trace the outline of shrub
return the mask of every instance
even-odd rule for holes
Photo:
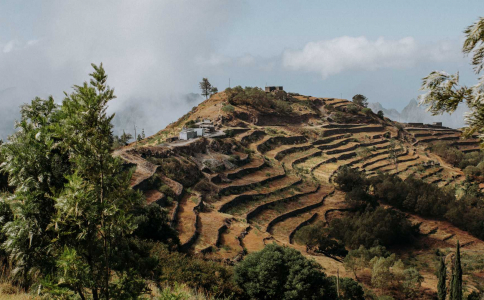
[[[335,176],[334,181],[339,189],[344,192],[348,192],[352,190],[357,187],[367,186],[366,176],[363,172],[358,170],[354,170],[347,166],[342,166],[338,171]]]
[[[332,116],[333,118],[336,123],[344,123],[348,120],[347,119],[343,113],[338,111],[339,112],[334,113]]]
[[[196,127],[195,122],[194,120],[189,120],[191,121],[187,121],[184,126],[184,127],[189,128],[194,128]]]
[[[235,108],[234,106],[230,104],[227,104],[223,106],[222,109],[223,112],[230,113],[234,112]]]
[[[371,114],[372,110],[369,108],[365,108],[367,107],[363,108],[361,111],[365,114],[367,115]]]
[[[349,104],[346,108],[347,112],[353,114],[357,114],[360,110],[357,106],[353,104]]]
[[[273,102],[273,106],[277,113],[282,114],[288,114],[292,112],[292,108],[290,104],[286,101],[280,100],[274,100]]]
[[[320,221],[312,225],[305,226],[298,230],[295,236],[295,241],[306,246],[307,251],[311,250],[328,255],[342,256],[342,257],[346,256],[347,252],[343,244],[333,239],[329,235],[329,230],[325,228],[323,223]]]
[[[384,118],[384,114],[382,110],[380,110],[377,112],[377,116],[382,119]]]
[[[235,267],[235,281],[247,294],[252,299],[336,299],[336,292],[332,283],[322,271],[322,267],[314,261],[306,259],[301,253],[294,249],[271,244],[266,246],[263,250],[249,254],[246,258]]]
[[[171,285],[178,283],[182,283],[192,288],[201,289],[209,293],[219,297],[240,296],[242,292],[233,282],[233,273],[231,268],[225,267],[217,263],[191,257],[181,253],[168,251],[164,246],[160,245],[153,251],[153,256],[157,257],[159,261],[162,261],[158,268],[160,282]]]

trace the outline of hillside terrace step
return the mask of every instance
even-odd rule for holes
[[[192,244],[191,248],[194,248],[195,252],[203,253],[203,254],[211,252],[215,248],[220,236],[220,232],[226,225],[227,220],[232,217],[228,215],[215,212],[201,212],[198,214],[199,218],[199,224],[198,232],[196,240]]]
[[[357,142],[352,142],[344,146],[347,146],[345,147],[339,147],[335,149],[331,150],[328,150],[324,152],[327,155],[339,154],[342,153],[355,150],[360,147],[360,144]]]
[[[333,123],[329,123],[321,126],[321,128],[351,128],[364,126],[365,125],[359,124],[343,124]]]
[[[338,129],[328,129],[323,131],[322,134],[323,136],[327,137],[339,134],[359,133],[368,132],[378,132],[383,131],[386,129],[384,127],[380,125],[381,126],[364,126],[352,128]]]
[[[450,128],[446,127],[439,128],[431,127],[405,127],[404,129],[408,131],[436,131],[434,132],[443,131],[454,131],[459,132],[459,130],[454,130]]]
[[[275,148],[280,145],[291,145],[304,143],[308,142],[306,137],[301,135],[302,136],[288,136],[290,137],[282,136],[277,136],[271,137],[265,140],[261,143],[257,145],[257,149],[260,153],[264,153],[269,151]]]
[[[272,138],[272,136],[268,135],[263,135],[262,137],[254,142],[249,143],[248,146],[250,150],[255,151],[257,152],[260,145],[264,143],[268,140]]]
[[[445,169],[441,167],[436,170],[431,171],[424,175],[419,178],[422,180],[424,180],[441,172]]]
[[[334,187],[330,191],[320,188],[321,192],[316,194],[312,197],[305,197],[310,199],[301,206],[292,210],[286,212],[274,218],[267,224],[266,228],[266,232],[271,233],[272,229],[276,224],[310,211],[314,209],[323,205],[326,198],[330,196],[334,193]],[[301,204],[301,200],[299,204]]]
[[[355,151],[359,146],[361,144],[355,144],[357,145],[350,146],[346,148],[335,150],[329,151],[324,154],[328,155],[341,154],[338,156],[332,156],[337,160],[346,160],[354,157],[358,155]],[[383,149],[387,149],[388,145],[381,145],[379,146],[374,146],[374,151],[377,151]]]
[[[290,232],[289,237],[289,244],[293,244],[294,240],[294,237],[298,230],[305,226],[310,225],[318,218],[318,212],[314,213],[308,218],[304,220],[300,223]]]
[[[305,151],[312,148],[312,144],[306,143],[305,144],[291,145],[284,145],[277,147],[276,148],[265,153],[265,155],[271,158],[273,158],[279,161],[283,159],[286,155],[296,152],[300,152]]]
[[[149,190],[144,193],[145,201],[146,199],[146,204],[156,203],[160,204],[166,197],[165,194],[157,190]]]
[[[465,149],[459,150],[462,151],[464,153],[468,153],[472,152],[481,151],[482,149],[478,146],[474,148]]]
[[[258,185],[262,185],[268,182],[279,179],[286,176],[284,168],[278,164],[273,165],[275,166],[265,168],[257,171],[246,176],[232,181],[231,183],[224,183],[218,185],[219,189],[219,196],[227,193],[231,194],[235,193],[239,190],[244,190],[252,188]]]
[[[201,197],[187,192],[179,202],[179,207],[176,219],[176,229],[179,234],[180,243],[183,245],[190,241],[196,231],[197,227],[197,209],[200,205],[201,201]]]
[[[419,139],[417,141],[415,144],[422,143],[428,143],[436,141],[449,141],[458,140],[462,138],[459,136],[454,135],[448,136],[447,135],[445,136],[435,137]]]
[[[227,171],[222,173],[225,177],[231,180],[232,180],[243,177],[244,176],[262,169],[266,167],[267,165],[266,161],[262,158],[258,157],[254,157],[252,161],[245,165],[235,169]]]
[[[480,141],[478,140],[460,140],[455,142],[454,142],[449,145],[452,146],[458,146],[456,147],[462,146],[475,145],[479,145]]]
[[[349,103],[349,101],[344,99],[327,99],[329,100],[324,100],[324,104],[327,105],[331,105],[333,106],[337,104],[344,103]]]
[[[389,157],[387,155],[386,159],[382,159],[372,164],[365,167],[364,169],[370,171],[376,171],[380,169],[384,168],[390,165],[392,165],[394,164],[389,161]],[[407,156],[408,156],[408,152],[403,152],[397,155],[397,162],[399,163],[403,162],[408,158],[401,160],[400,161],[400,157]],[[379,165],[375,166],[375,165],[384,161],[386,160],[386,163],[383,164],[378,166]]]
[[[247,144],[252,143],[260,139],[267,134],[262,130],[252,130],[237,136],[236,139],[236,140],[241,142],[243,144]]]
[[[427,183],[432,184],[438,184],[438,183],[443,181],[443,179],[438,177],[434,177],[434,178],[429,177],[427,181]]]
[[[284,165],[286,169],[293,169],[294,165],[302,163],[306,161],[311,158],[320,156],[324,153],[322,151],[316,148],[312,148],[302,153],[299,152],[290,154],[284,157],[281,161]]]
[[[292,194],[288,193],[288,195],[284,195],[273,200],[270,200],[259,205],[252,209],[247,213],[245,214],[245,218],[248,223],[254,218],[261,214],[264,211],[271,208],[272,206],[280,204],[292,202],[304,196],[317,193],[320,189],[319,185],[315,186],[309,186],[303,191]]]
[[[355,169],[360,167],[359,165],[363,164],[363,166],[365,162],[371,162],[371,160],[375,159],[381,156],[385,156],[384,157],[388,156],[389,150],[386,148],[381,148],[371,152],[371,154],[367,155],[368,156],[355,158],[354,159],[350,161],[345,161],[346,165],[351,166],[355,165]]]
[[[407,172],[408,171],[412,168],[421,165],[421,164],[418,160],[417,162],[418,156],[414,161],[410,161],[407,163],[401,163],[403,164],[399,165],[398,171],[397,173],[396,169],[390,170],[386,173],[393,174],[399,176],[403,173]]]
[[[328,143],[321,145],[320,144],[317,148],[321,150],[328,150],[340,147],[341,146],[345,145],[351,142],[356,142],[356,140],[357,139],[349,137],[351,138],[345,138],[339,139],[334,142]],[[315,144],[314,142],[313,145]],[[317,143],[316,145],[318,145]]]
[[[268,198],[274,195],[285,191],[298,185],[302,183],[302,179],[298,177],[292,176],[288,176],[271,182],[268,187],[261,187],[260,189],[247,191],[247,192],[237,195],[232,195],[224,197],[219,201],[215,202],[214,205],[215,209],[220,212],[227,212],[232,208],[243,203],[253,201],[257,201],[259,197],[263,197]]]
[[[379,169],[368,170],[368,172],[376,174],[377,170],[378,171],[385,173],[391,173],[392,171],[396,171],[395,165],[391,163],[388,164],[384,166]],[[407,165],[406,163],[409,162],[413,162],[419,159],[419,157],[417,156],[410,156],[410,157],[398,160],[398,168],[400,169],[402,166],[402,164],[405,169]],[[416,164],[410,166],[413,166],[418,165],[418,163]]]
[[[355,164],[356,169],[357,168],[364,169],[374,164],[388,159],[389,150],[384,150],[380,152],[372,153],[377,155],[370,157],[372,155],[370,155],[363,160],[362,159],[361,163]]]
[[[336,135],[331,137],[320,139],[317,140],[313,142],[313,145],[317,146],[318,145],[328,144],[337,140],[342,139],[347,137],[347,135],[345,134],[339,134],[341,135]]]
[[[243,257],[244,253],[244,248],[242,238],[247,232],[247,225],[242,223],[234,222],[225,226],[219,233],[219,238],[216,247],[221,248],[218,254],[223,259],[235,259],[238,257]]]
[[[339,108],[342,107],[347,106],[352,103],[348,101],[347,102],[343,102],[337,103],[333,105],[335,108]]]

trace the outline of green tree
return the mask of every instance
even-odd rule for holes
[[[344,260],[344,266],[347,271],[352,271],[357,279],[358,279],[357,275],[357,271],[361,270],[368,267],[371,260],[375,257],[387,257],[391,254],[382,246],[378,246],[367,249],[363,246],[360,246],[358,249],[350,250],[348,254]]]
[[[393,254],[388,257],[374,257],[370,263],[372,266],[373,264],[372,271],[371,284],[377,288],[384,289],[388,288],[393,280],[393,275],[390,269],[394,264],[396,260],[395,254]]]
[[[206,99],[211,95],[212,87],[212,86],[207,78],[203,78],[201,82],[199,84],[200,90],[201,88],[202,93],[201,95],[206,97]]]
[[[421,89],[426,92],[418,98],[421,103],[429,106],[429,110],[435,115],[445,112],[451,113],[455,111],[461,102],[465,102],[471,111],[466,116],[466,123],[468,126],[464,133],[466,137],[470,137],[473,133],[478,132],[484,127],[484,77],[480,77],[477,84],[470,87],[459,85],[459,73],[449,74],[443,71],[433,71],[423,79]],[[484,66],[484,18],[482,17],[473,24],[467,27],[464,32],[466,36],[462,49],[463,53],[467,55],[472,54],[472,63],[476,75],[480,73]]]
[[[441,300],[445,300],[447,291],[446,289],[446,285],[447,269],[445,263],[444,258],[439,258],[440,264],[439,263],[439,268],[437,273],[438,281],[438,287],[437,285],[438,291],[438,299]]]
[[[210,94],[213,95],[217,93],[218,93],[218,88],[216,87],[212,87],[210,90]]]
[[[54,235],[46,230],[55,211],[53,197],[57,196],[66,182],[65,176],[71,173],[70,165],[67,154],[61,145],[58,131],[60,127],[58,121],[61,117],[59,110],[52,97],[46,100],[35,98],[31,103],[21,106],[21,120],[16,124],[17,132],[10,136],[8,143],[2,144],[1,151],[4,161],[2,171],[9,174],[9,185],[15,187],[15,191],[12,196],[5,200],[9,204],[13,217],[3,227],[3,232],[5,236],[3,247],[8,254],[13,265],[13,280],[26,289],[30,286],[34,277],[51,274],[55,268],[55,261],[49,245]]]
[[[407,297],[411,298],[415,297],[423,281],[423,278],[416,268],[411,267],[413,268],[408,268],[403,271],[403,279],[402,288]]]
[[[294,249],[271,244],[266,246],[263,250],[249,254],[246,258],[235,267],[235,281],[247,294],[252,299],[336,299],[336,292],[332,283],[322,271],[322,267],[315,262],[307,259]]]
[[[350,278],[341,278],[339,282],[340,289],[339,287],[340,294],[338,299],[341,300],[363,300],[365,299],[364,295],[364,291],[362,287],[359,283],[354,280]]]
[[[400,154],[404,152],[404,149],[402,144],[397,142],[396,140],[392,138],[388,146],[388,158],[389,162],[393,164],[395,167],[396,172],[398,172],[398,158]]]
[[[368,98],[361,94],[355,94],[352,99],[355,104],[360,106],[367,107],[368,103]]]
[[[129,262],[129,255],[135,256],[132,251],[131,234],[136,230],[139,220],[133,212],[136,207],[141,207],[141,195],[129,188],[130,176],[122,171],[121,160],[111,155],[112,127],[111,121],[114,115],[108,115],[106,111],[108,102],[115,98],[113,89],[106,85],[107,76],[101,64],[100,66],[93,65],[94,70],[89,83],[74,87],[74,91],[64,99],[61,110],[63,115],[60,134],[63,139],[63,147],[68,153],[73,172],[66,177],[68,181],[63,191],[55,200],[56,214],[52,221],[51,225],[57,236],[53,247],[60,250],[57,255],[58,274],[54,286],[77,294],[85,300],[87,289],[91,292],[93,299],[132,298],[146,291],[146,287],[136,268],[136,262]]]
[[[305,226],[297,231],[295,238],[296,242],[306,245],[306,252],[313,251],[323,253],[327,255],[332,255],[344,257],[348,253],[343,244],[333,239],[329,235],[329,230],[325,228],[323,222],[318,222],[313,225]]]
[[[460,245],[458,240],[457,242],[456,251],[454,259],[454,263],[450,288],[450,300],[461,300],[463,299],[462,288],[462,271],[460,253]]]
[[[384,118],[384,114],[382,110],[380,110],[377,112],[377,116],[382,119]]]

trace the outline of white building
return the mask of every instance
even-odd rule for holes
[[[197,136],[204,136],[206,132],[206,129],[204,128],[193,128],[193,129],[196,133]]]
[[[182,140],[186,140],[190,139],[195,138],[197,137],[197,133],[194,129],[190,128],[186,128],[188,129],[182,129],[182,130],[179,135],[179,139]]]

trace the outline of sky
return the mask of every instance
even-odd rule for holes
[[[230,85],[250,86],[281,85],[288,91],[314,96],[351,98],[356,93],[364,94],[372,102],[380,102],[384,107],[402,109],[411,99],[418,97],[422,77],[434,70],[445,70],[451,73],[460,72],[462,84],[473,85],[477,78],[469,64],[470,59],[462,54],[463,30],[484,14],[484,1],[464,0],[415,1],[369,0],[340,1],[204,0],[116,0],[94,1],[48,0],[1,0],[0,5],[0,139],[13,131],[14,120],[18,118],[19,105],[38,97],[45,98],[52,94],[60,104],[64,92],[70,92],[73,85],[86,81],[92,69],[90,64],[102,62],[109,76],[108,83],[113,87],[118,98],[110,104],[110,110],[129,122],[118,121],[117,130],[133,131],[134,124],[152,134],[179,118],[201,100],[183,96],[189,93],[199,93],[198,83],[205,76],[221,91]]]

